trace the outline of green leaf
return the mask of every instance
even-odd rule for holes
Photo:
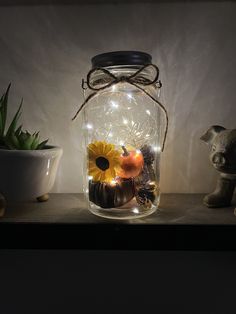
[[[8,98],[10,87],[11,87],[11,83],[10,83],[7,88],[7,89],[5,93],[1,99],[1,105],[2,121],[2,127],[1,132],[2,132],[1,134],[3,137],[5,130],[7,115]]]
[[[9,127],[7,132],[6,137],[8,137],[15,132],[15,129],[17,125],[17,123],[21,114],[20,110],[21,110],[22,105],[23,101],[23,99],[22,99],[19,107]]]
[[[18,137],[20,134],[22,129],[22,125],[20,125],[15,132],[15,136]]]
[[[18,149],[19,149],[19,145],[20,147],[18,139],[16,138],[14,134],[13,134],[9,137],[5,137],[4,141],[6,146],[8,146],[6,147],[13,150]]]
[[[5,130],[6,124],[7,114],[8,98],[11,85],[10,83],[5,93],[1,96],[0,101],[0,144],[1,148],[16,149],[21,150],[30,150],[43,149],[48,141],[48,139],[40,143],[39,132],[35,132],[31,135],[27,130],[23,132],[22,129],[22,125],[18,127],[18,121],[21,115],[21,110],[23,102],[23,99],[22,99],[18,109],[15,114],[5,134]]]
[[[24,143],[24,149],[31,150],[31,146],[33,142],[34,138],[31,136],[29,136]]]
[[[36,150],[39,144],[39,132],[35,134],[34,132],[34,139],[31,145],[31,149],[34,150]]]
[[[35,140],[35,136],[31,135],[28,131],[24,131],[26,132],[21,132],[19,136],[18,136],[20,143],[20,149],[25,150],[32,150],[32,146]]]
[[[15,149],[19,149],[20,146],[18,138],[13,134],[10,139],[13,144],[14,144],[15,148]]]
[[[3,136],[4,131],[3,127],[2,114],[1,107],[0,110],[0,136]]]
[[[3,105],[2,107],[3,99],[4,95],[3,94],[0,100],[0,136],[3,136],[4,135],[4,131],[3,126],[4,125],[3,120]]]
[[[42,142],[38,145],[37,150],[43,149],[48,141],[50,139],[48,139]]]
[[[2,106],[3,101],[5,94],[5,93],[1,96],[0,101],[0,106]]]

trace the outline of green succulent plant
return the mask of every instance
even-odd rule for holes
[[[27,131],[22,131],[22,125],[18,126],[17,124],[22,113],[21,110],[23,102],[22,98],[20,105],[13,118],[6,132],[6,126],[7,114],[9,93],[11,84],[10,83],[7,89],[0,99],[0,148],[4,149],[17,150],[36,150],[43,149],[47,143],[48,139],[41,142],[40,143],[39,132],[35,132],[32,134]]]

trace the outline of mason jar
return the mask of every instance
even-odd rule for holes
[[[95,215],[115,219],[128,219],[142,217],[152,214],[158,207],[160,199],[160,156],[163,146],[167,129],[166,112],[164,107],[159,100],[161,84],[158,80],[159,71],[156,65],[152,65],[152,56],[144,52],[128,51],[119,51],[100,54],[92,58],[92,67],[87,76],[87,80],[83,80],[82,86],[85,91],[85,101],[78,110],[82,116],[83,144],[84,148],[83,187],[88,203],[89,210]]]

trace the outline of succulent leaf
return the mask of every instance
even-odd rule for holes
[[[0,137],[3,137],[4,130],[3,125],[3,120],[1,108],[0,109]]]
[[[1,101],[1,112],[2,124],[1,135],[4,136],[6,122],[7,116],[7,111],[8,99],[9,91],[11,86],[11,82],[8,86],[6,91],[4,95],[2,96]]]
[[[18,137],[21,132],[22,128],[22,124],[21,126],[19,126],[15,132],[15,135]]]
[[[19,138],[20,145],[20,149],[25,150],[29,150],[30,148],[31,140],[30,136],[28,136],[26,132],[22,132],[20,133],[18,138]]]
[[[48,139],[42,142],[38,145],[37,150],[43,149],[46,145],[48,141]]]
[[[15,135],[13,133],[11,136],[7,138],[6,136],[5,140],[5,144],[7,147],[8,148],[13,150],[14,148],[14,150],[19,149],[20,145],[19,146],[19,141]]]
[[[15,132],[16,126],[17,128],[17,123],[21,114],[21,110],[23,102],[23,99],[22,99],[19,107],[9,127],[7,132],[6,137],[8,137]]]
[[[8,97],[11,84],[9,84],[7,89],[0,99],[0,148],[24,150],[36,150],[43,149],[48,141],[48,139],[40,143],[39,132],[34,132],[32,135],[28,130],[22,131],[22,124],[17,128],[18,121],[21,115],[21,110],[23,102],[23,99],[22,99],[18,109],[14,116],[5,135],[5,131],[7,113]]]
[[[32,150],[36,150],[39,144],[39,140],[36,136],[35,134],[33,141],[31,145],[31,148]]]

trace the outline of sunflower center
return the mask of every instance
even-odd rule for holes
[[[109,167],[109,160],[104,157],[99,157],[97,158],[96,159],[96,166],[100,169],[104,171],[108,169]]]

